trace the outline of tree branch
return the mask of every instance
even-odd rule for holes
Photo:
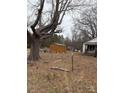
[[[56,27],[58,23],[59,17],[59,11],[58,13],[59,5],[59,0],[56,0],[56,6],[53,18],[52,17],[51,23],[46,26],[45,26],[41,29],[40,33],[43,32],[47,32]]]
[[[35,35],[36,33],[38,35],[36,32],[35,28],[38,23],[39,20],[41,16],[42,11],[44,6],[44,1],[46,0],[40,0],[40,9],[38,9],[38,15],[34,23],[31,27],[31,28]]]

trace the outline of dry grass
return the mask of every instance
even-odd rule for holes
[[[42,53],[41,56],[42,57],[39,61],[32,64],[28,64],[28,93],[96,93],[96,66],[96,58],[88,56],[83,56],[75,54],[74,57],[74,70],[72,73],[71,68],[71,55],[70,53],[62,54],[58,54]],[[53,70],[49,69],[52,67],[57,67],[64,68],[70,70],[70,72],[66,72],[57,70]]]

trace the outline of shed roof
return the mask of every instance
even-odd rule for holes
[[[65,46],[64,44],[57,43],[53,43],[56,45]]]

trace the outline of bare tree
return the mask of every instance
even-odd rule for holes
[[[81,32],[75,29],[73,29],[72,32],[72,39],[71,44],[73,48],[73,49],[80,50],[82,45],[82,41],[83,37],[81,33],[79,33]]]
[[[97,11],[96,7],[92,7],[87,9],[82,13],[81,14],[81,18],[76,20],[77,21],[77,25],[75,26],[77,26],[76,29],[78,29],[81,33],[82,34],[86,37],[90,39],[97,37]]]
[[[72,42],[71,42],[73,47],[76,49],[81,49],[82,45],[82,43],[90,39],[92,39],[96,37],[97,37],[97,10],[96,4],[95,0],[94,2],[87,3],[89,4],[84,6],[86,7],[81,10],[83,11],[79,10],[78,9],[78,13],[81,15],[75,18],[73,18],[74,20],[74,25],[72,29]]]
[[[32,34],[30,30],[29,32],[29,29],[27,29],[27,34],[29,39],[30,37],[31,43],[31,45],[30,54],[28,58],[30,60],[34,60],[34,61],[39,59],[40,58],[39,54],[40,44],[40,40],[42,40],[46,38],[47,38],[55,33],[57,33],[61,31],[62,30],[57,29],[57,26],[61,24],[63,18],[67,9],[68,9],[69,3],[70,5],[71,0],[51,0],[51,3],[50,3],[52,7],[51,11],[50,12],[51,14],[50,15],[49,22],[48,20],[45,22],[43,22],[43,16],[45,12],[44,11],[45,8],[43,7],[46,7],[47,4],[44,2],[47,0],[39,0],[37,4],[38,5],[35,5],[31,4],[35,7],[34,12],[35,10],[35,15],[34,17],[35,19],[33,23],[34,24],[28,23],[28,28],[30,28],[32,30]]]

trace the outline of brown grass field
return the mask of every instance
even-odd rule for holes
[[[73,73],[71,69],[72,66],[71,61],[72,63],[71,57],[71,53],[69,52],[64,54],[45,53],[41,53],[41,59],[37,62],[33,62],[35,63],[28,64],[27,71],[27,88],[28,86],[27,92],[30,93],[97,93],[96,80],[97,82],[97,67],[96,58],[91,56],[83,56],[77,53],[74,54],[74,68]],[[69,70],[69,72],[53,69],[50,68],[52,67],[56,67],[65,69]]]

